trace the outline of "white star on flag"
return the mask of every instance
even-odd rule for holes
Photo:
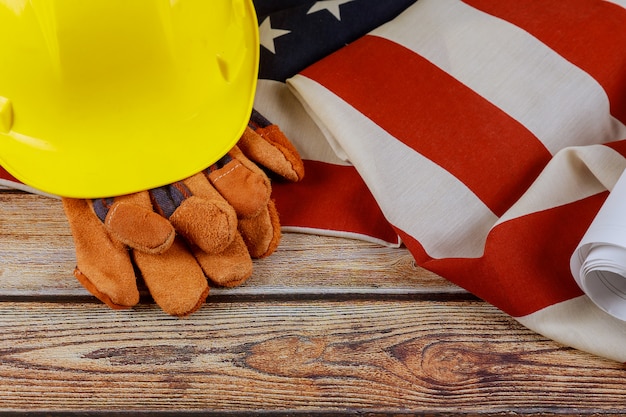
[[[260,44],[274,54],[276,54],[275,45],[274,40],[279,37],[283,36],[290,33],[292,31],[277,29],[272,29],[271,24],[270,17],[266,17],[259,27]]]
[[[337,20],[341,20],[341,16],[339,8],[340,5],[354,1],[355,0],[325,0],[321,1],[317,1],[306,14],[311,14],[323,10],[327,10],[335,16]]]

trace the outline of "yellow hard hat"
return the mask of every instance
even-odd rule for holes
[[[218,160],[238,141],[250,117],[256,84],[259,54],[258,27],[251,0],[0,0],[0,165],[26,184],[51,194],[80,198],[108,197],[144,190],[177,181],[200,171]]]

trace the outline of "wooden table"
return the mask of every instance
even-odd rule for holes
[[[147,297],[136,310],[112,311],[89,295],[71,275],[75,261],[71,237],[59,200],[0,189],[0,415],[18,411],[30,415],[88,415],[151,412],[167,415],[220,415],[247,412],[261,415],[406,414],[490,413],[495,414],[626,414],[626,366],[565,347],[531,332],[501,312],[437,276],[416,267],[405,249],[389,249],[358,241],[286,233],[278,251],[268,259],[255,262],[255,274],[242,288],[213,290],[206,306],[185,320],[164,315]]]

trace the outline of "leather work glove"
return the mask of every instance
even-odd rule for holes
[[[299,181],[304,175],[303,163],[295,149],[278,128],[255,111],[245,132],[236,146],[215,164],[203,171],[176,183],[138,193],[111,198],[91,200],[63,198],[63,205],[74,239],[77,261],[74,274],[82,285],[99,299],[114,309],[131,308],[140,301],[136,274],[140,274],[155,302],[167,313],[176,316],[186,316],[197,310],[209,295],[209,284],[231,287],[242,283],[252,275],[252,258],[261,258],[272,254],[280,242],[280,227],[278,214],[271,198],[271,186],[269,178],[257,164],[291,181]]]

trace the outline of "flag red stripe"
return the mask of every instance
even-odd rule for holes
[[[497,215],[503,214],[520,196],[539,173],[551,156],[540,141],[522,125],[464,85],[422,57],[402,46],[380,37],[367,36],[305,70],[304,75],[320,83],[347,102],[399,140],[447,170],[465,184]]]
[[[611,142],[603,145],[614,150],[626,158],[626,140],[621,140],[619,141]]]
[[[4,180],[21,184],[21,182],[9,173],[2,167],[0,165],[0,180]]]
[[[515,317],[520,317],[583,294],[571,275],[569,261],[572,253],[607,196],[606,192],[573,203],[534,213],[499,224],[490,233],[486,243],[484,257],[469,259],[463,258],[429,259],[418,242],[406,233],[398,232],[420,265],[446,278]]]
[[[334,230],[371,236],[390,243],[397,243],[398,239],[396,232],[386,220],[374,198],[354,167],[337,165],[314,161],[305,160],[305,175],[303,181],[296,183],[274,182],[272,195],[276,202],[282,225],[318,229]]]
[[[480,10],[508,21],[522,28],[539,39],[562,56],[589,74],[604,87],[611,103],[611,113],[626,124],[626,97],[623,93],[626,89],[626,77],[617,77],[616,74],[626,68],[626,10],[614,4],[598,0],[526,0],[522,2],[518,0],[464,0],[467,4]]]

